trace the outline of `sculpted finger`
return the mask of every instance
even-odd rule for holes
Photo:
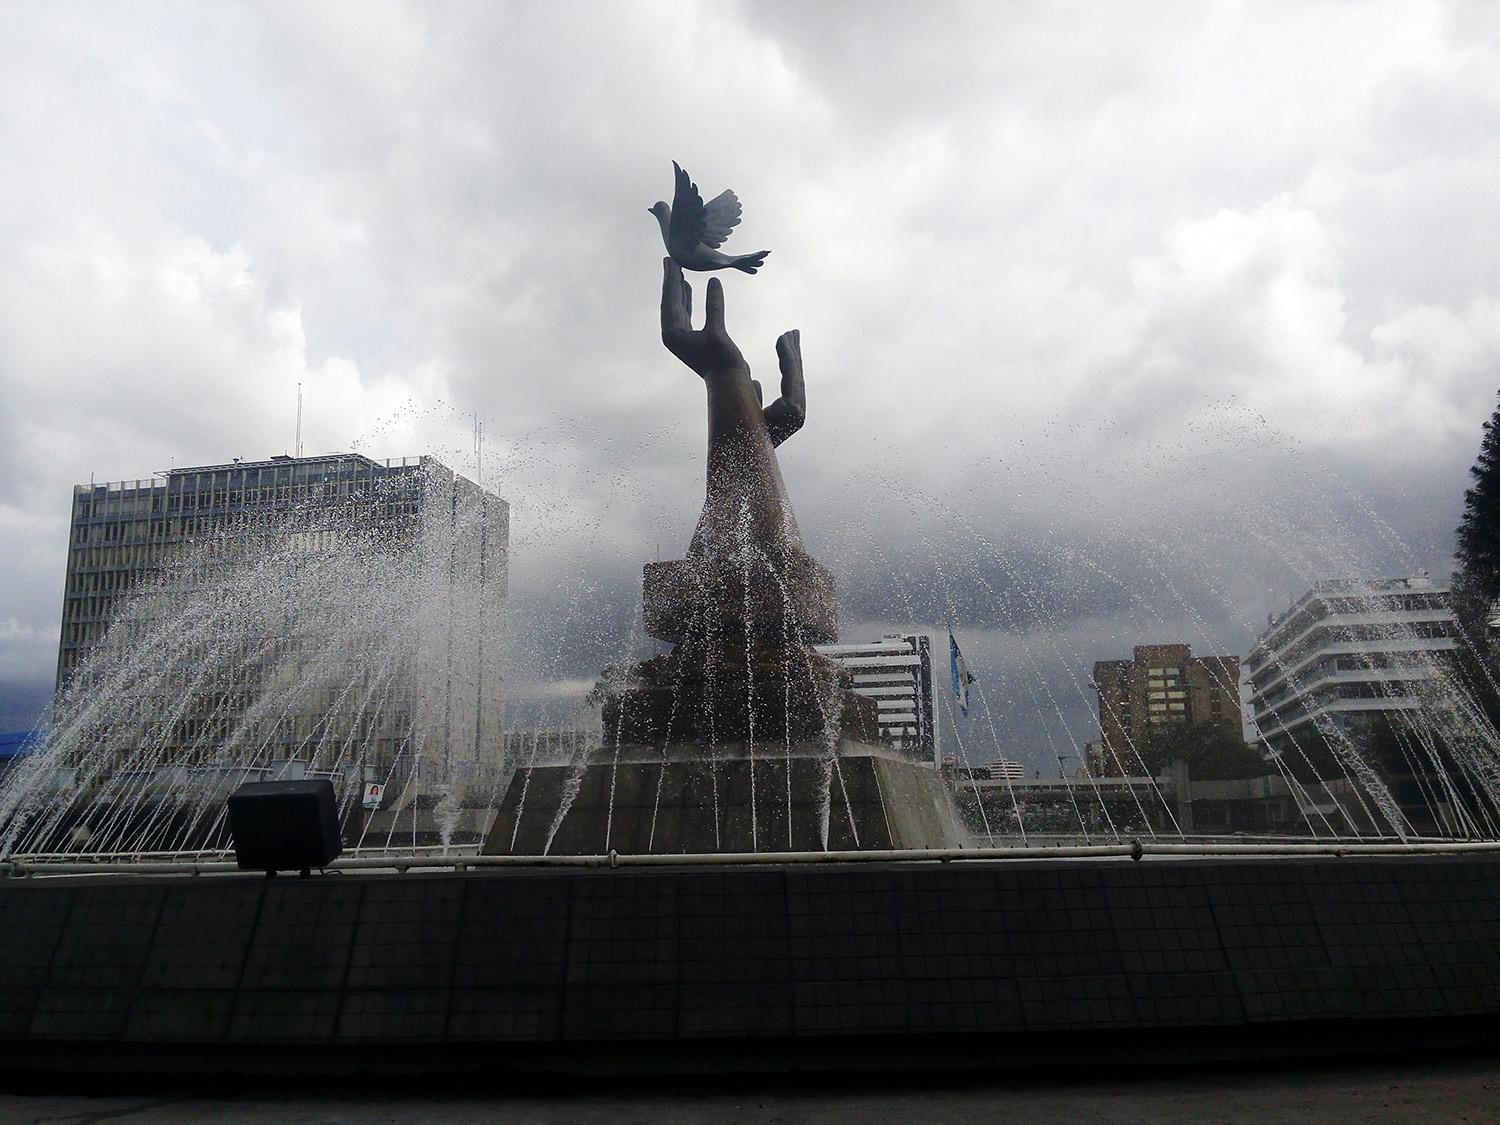
[[[786,408],[785,429],[778,440],[782,440],[800,427],[802,418],[805,413],[805,388],[799,331],[793,330],[783,334],[777,341],[777,352],[782,379],[781,383],[782,401]]]
[[[706,303],[706,317],[705,330],[712,332],[724,332],[724,313],[725,315],[723,288],[719,278],[710,278],[708,285]]]
[[[781,372],[785,376],[802,373],[802,361],[800,349],[800,330],[792,330],[781,335],[777,341],[776,348]]]
[[[663,334],[673,330],[684,330],[690,328],[690,292],[685,294],[686,285],[679,265],[668,256],[664,261],[664,272],[661,303],[661,326]]]

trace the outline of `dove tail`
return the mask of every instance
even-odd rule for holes
[[[755,274],[770,251],[761,251],[756,253],[737,257],[731,263],[733,267],[748,274]]]

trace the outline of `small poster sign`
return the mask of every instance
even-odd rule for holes
[[[380,783],[370,782],[364,786],[363,807],[368,810],[377,810],[381,807],[383,787]]]

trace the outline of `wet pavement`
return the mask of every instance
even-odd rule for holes
[[[349,1084],[306,1086],[277,1095],[270,1080],[231,1088],[149,1089],[86,1096],[54,1090],[0,1094],[0,1119],[6,1122],[87,1123],[289,1123],[503,1122],[596,1125],[764,1122],[1111,1122],[1500,1122],[1500,1055],[1412,1062],[1332,1062],[1193,1069],[1179,1073],[1161,1065],[1144,1071],[997,1072],[990,1075],[921,1075],[876,1080],[858,1076],[695,1079],[664,1077],[627,1082],[578,1076],[563,1087],[514,1090],[500,1084],[447,1091],[437,1079],[418,1089],[410,1078],[364,1086]]]

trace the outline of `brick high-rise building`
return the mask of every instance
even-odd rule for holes
[[[1093,667],[1093,685],[1098,693],[1101,745],[1091,769],[1108,777],[1139,773],[1135,744],[1137,738],[1148,736],[1152,728],[1165,723],[1212,723],[1243,737],[1239,693],[1240,662],[1236,656],[1193,657],[1188,644],[1135,645],[1131,660],[1098,661]]]

